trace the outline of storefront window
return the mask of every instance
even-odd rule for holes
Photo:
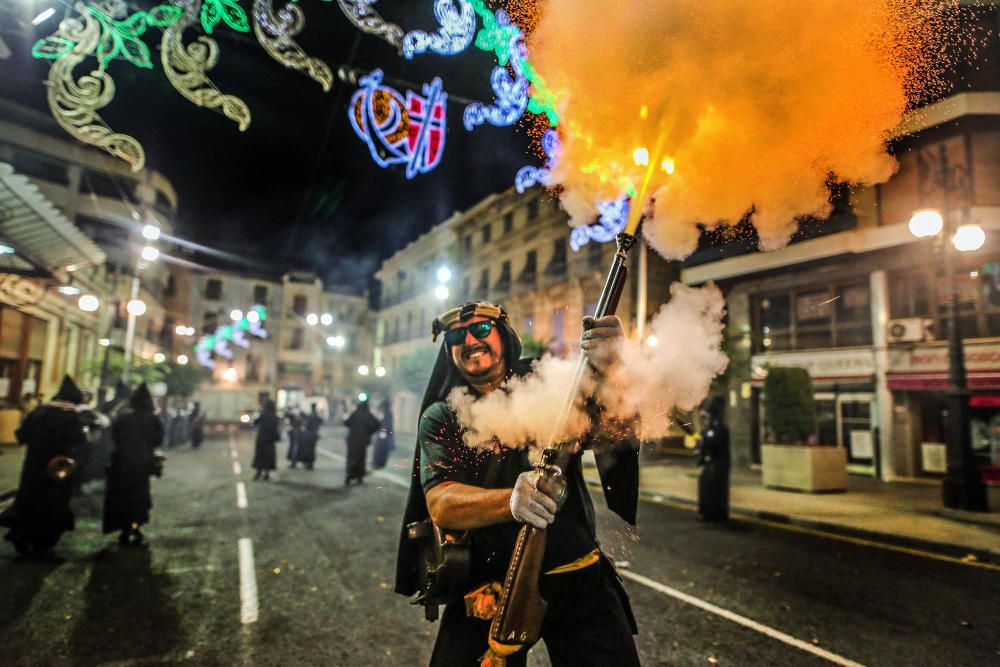
[[[859,463],[870,463],[874,457],[873,444],[873,433],[871,427],[871,400],[842,400],[840,405],[841,429],[841,442],[848,450],[849,461]]]
[[[948,285],[945,275],[934,267],[895,272],[890,275],[890,316],[894,319],[914,317],[926,317],[934,320],[934,333],[937,339],[945,339],[948,334]],[[989,282],[994,279],[989,269],[995,263],[978,261],[965,263],[956,268],[956,289],[958,302],[960,333],[963,338],[983,338],[1000,336],[1000,299],[995,298]]]
[[[764,351],[777,351],[791,349],[791,298],[787,295],[778,295],[763,298],[759,301],[761,329],[758,339]]]
[[[815,349],[870,345],[872,340],[869,289],[866,284],[840,285],[831,288],[800,290],[794,292],[763,295],[755,299],[755,347],[757,352]]]
[[[837,424],[836,401],[831,399],[817,399],[815,403],[817,412],[817,422],[818,428],[817,443],[821,445],[830,446],[837,446],[838,443],[837,438],[838,433]]]

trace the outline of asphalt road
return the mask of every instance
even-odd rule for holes
[[[56,547],[61,561],[43,564],[17,561],[9,544],[0,545],[0,665],[186,664],[241,665],[425,665],[436,628],[390,589],[408,466],[403,455],[361,487],[343,487],[343,444],[332,431],[324,436],[315,471],[279,469],[270,482],[252,482],[250,433],[235,438],[209,440],[201,450],[169,450],[165,478],[153,481],[154,507],[147,549],[120,549],[114,537],[99,534],[102,491],[98,483],[75,501],[77,528]],[[628,565],[622,568],[640,626],[637,641],[644,665],[973,665],[1000,664],[1000,571],[903,553],[741,520],[722,525],[699,524],[688,508],[643,504],[638,529],[628,529],[605,512],[599,513],[603,549]],[[541,646],[531,653],[531,665],[549,664]]]

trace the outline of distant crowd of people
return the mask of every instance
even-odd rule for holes
[[[17,494],[12,505],[0,514],[0,525],[8,529],[5,537],[22,557],[47,560],[64,532],[74,530],[75,520],[70,501],[89,481],[104,480],[104,501],[102,529],[105,534],[117,532],[120,544],[127,547],[146,544],[141,529],[149,520],[152,503],[149,477],[162,475],[164,459],[159,450],[187,445],[198,449],[204,441],[206,416],[198,402],[190,403],[176,398],[159,408],[145,383],[133,390],[120,381],[112,394],[91,405],[93,398],[66,375],[51,402],[29,404],[15,436],[26,448]],[[297,406],[289,407],[280,418],[274,400],[265,400],[255,423],[254,480],[268,479],[277,466],[277,444],[285,431],[288,441],[286,459],[290,468],[313,470],[324,419],[314,402],[306,413]],[[373,444],[372,467],[384,468],[395,445],[391,401],[383,400],[377,417],[364,399],[351,408],[341,405],[339,417],[346,428],[347,466],[345,485],[361,484],[367,473],[368,448]]]
[[[301,462],[307,470],[313,470],[321,427],[324,423],[315,403],[311,404],[309,412],[305,413],[297,406],[289,407],[280,418],[276,404],[271,398],[263,402],[260,416],[253,422],[257,430],[252,466],[255,471],[254,480],[269,480],[271,471],[277,469],[277,444],[282,438],[282,429],[286,432],[288,440],[287,459],[289,468],[296,468]],[[367,399],[360,400],[343,421],[348,430],[346,438],[347,450],[347,466],[345,485],[361,484],[366,474],[367,451],[374,437],[376,441],[371,463],[375,469],[384,468],[395,446],[393,418],[390,399],[384,400],[381,406],[381,417],[376,417],[370,410]],[[345,407],[341,409],[341,416],[349,412]]]

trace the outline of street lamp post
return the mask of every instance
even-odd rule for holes
[[[943,209],[935,220],[933,211],[919,211],[911,218],[910,231],[918,236],[936,236],[935,247],[942,257],[947,293],[948,377],[947,401],[948,415],[946,431],[947,470],[942,485],[942,499],[945,507],[966,510],[987,511],[986,491],[972,453],[969,402],[963,343],[959,314],[955,259],[955,254],[963,250],[974,250],[978,248],[957,244],[956,230],[966,227],[964,223],[969,211],[967,198],[958,212],[950,198],[965,176],[963,167],[949,163],[945,145],[939,147],[938,163],[933,185],[940,190],[943,198]],[[963,218],[961,226],[955,218],[959,216]]]
[[[129,384],[128,375],[131,363],[133,349],[137,315],[132,311],[136,310],[130,306],[132,303],[138,300],[140,288],[140,279],[137,272],[132,281],[129,301],[126,305],[127,317],[126,331],[124,345],[124,355],[122,373],[122,379],[126,386]]]

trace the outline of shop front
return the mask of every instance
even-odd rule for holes
[[[875,386],[875,358],[871,347],[760,354],[752,358],[753,413],[763,416],[765,397],[762,390],[768,366],[799,367],[807,370],[812,380],[817,413],[817,431],[812,444],[839,447],[846,449],[849,473],[872,476],[877,475],[880,456],[878,440],[878,410]],[[763,420],[758,418],[758,428],[754,430],[753,461],[759,463],[760,444],[766,437]]]
[[[908,349],[890,350],[890,370],[887,380],[896,404],[897,421],[906,444],[911,451],[912,475],[939,479],[946,471],[946,424],[948,416],[946,391],[948,387],[948,349],[945,343],[919,345]],[[971,443],[973,454],[980,465],[1000,465],[1000,341],[966,341],[964,345],[971,424]]]

